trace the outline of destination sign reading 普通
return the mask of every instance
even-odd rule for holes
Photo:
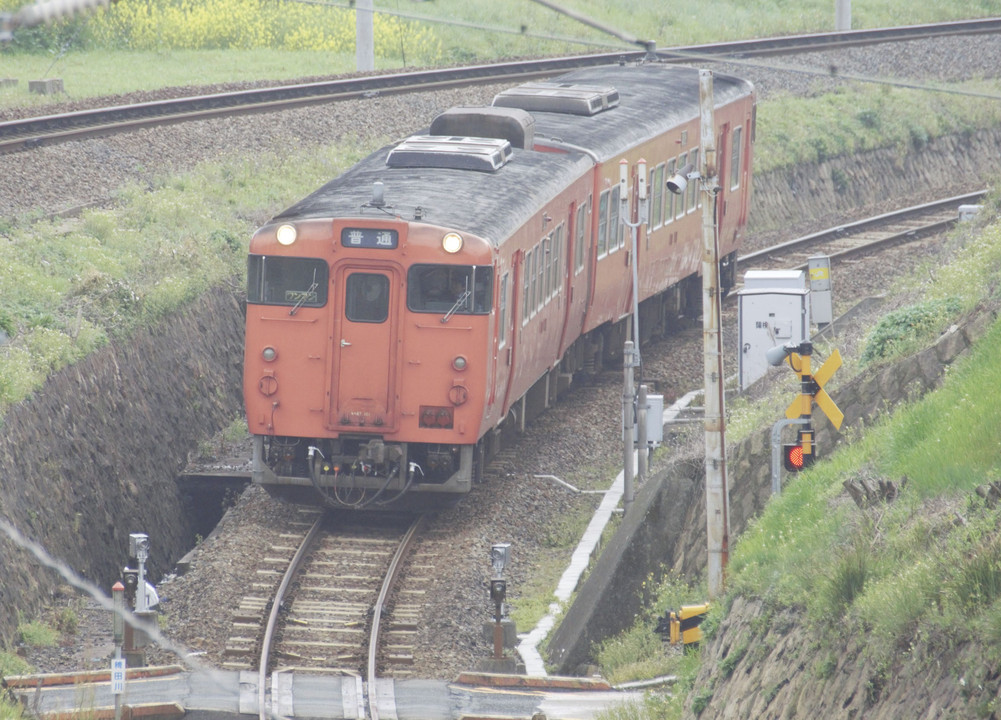
[[[389,249],[395,249],[398,245],[398,231],[389,229],[365,228],[342,228],[341,237],[342,246],[354,248]]]

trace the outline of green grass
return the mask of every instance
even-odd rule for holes
[[[539,551],[533,563],[532,574],[526,583],[518,587],[517,596],[511,599],[511,618],[520,632],[528,632],[545,616],[550,612],[550,605],[555,602],[554,592],[573,552],[593,514],[593,508],[589,505],[582,504],[563,518],[555,520],[542,540],[543,547]]]
[[[736,593],[760,597],[780,605],[804,608],[819,628],[839,627],[838,618],[872,635],[866,652],[887,657],[918,632],[957,643],[976,638],[975,627],[989,627],[1001,609],[1001,509],[987,507],[973,492],[978,485],[1001,478],[1001,444],[997,432],[1001,418],[996,388],[1001,387],[1001,364],[993,362],[1001,348],[1001,324],[996,324],[971,355],[952,369],[942,389],[901,410],[826,462],[793,479],[738,541],[730,566],[731,589]],[[860,511],[842,490],[842,481],[858,474],[895,481],[905,488],[895,502]]]
[[[26,717],[25,710],[19,703],[15,703],[5,698],[0,698],[0,720],[21,720]]]
[[[98,50],[76,51],[61,55],[12,53],[0,56],[0,77],[17,78],[17,86],[0,88],[0,107],[37,106],[84,98],[154,90],[161,88],[263,80],[278,81],[353,71],[355,61],[353,53],[337,55],[318,51],[259,50],[192,50],[114,51]],[[63,80],[65,94],[50,96],[29,93],[28,81],[57,77]],[[379,68],[386,69],[397,68],[399,63],[380,61]]]
[[[6,238],[0,258],[0,295],[5,299],[0,324],[13,341],[0,346],[0,412],[40,387],[47,376],[116,338],[123,339],[138,328],[150,326],[213,287],[243,276],[247,242],[255,226],[357,160],[366,146],[348,140],[341,146],[275,157],[235,158],[207,165],[184,175],[160,179],[153,189],[138,186],[123,189],[112,207],[85,211],[79,219],[32,222],[31,217],[8,222],[3,232]]]
[[[39,647],[50,647],[55,646],[58,641],[60,633],[57,629],[39,621],[32,621],[30,622],[22,622],[18,627],[18,632],[21,642],[28,646]]]
[[[979,128],[994,127],[1001,123],[1001,86],[997,82],[980,81],[948,86],[952,91],[963,90],[969,95],[897,88],[860,83],[852,83],[818,97],[774,97],[758,105],[758,140],[755,150],[755,172],[763,172],[803,162],[818,162],[880,148],[897,148],[901,155],[920,149],[933,139],[944,135],[970,133]]]
[[[705,601],[705,588],[701,586],[693,587],[670,573],[657,582],[651,576],[644,581],[638,591],[648,599],[644,610],[629,630],[602,643],[594,652],[603,674],[613,684],[668,675],[685,675],[687,655],[679,648],[668,646],[654,630],[659,620],[671,610],[678,610],[682,605],[697,604]]]

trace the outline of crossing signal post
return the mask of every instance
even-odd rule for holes
[[[839,352],[836,348],[815,374],[811,369],[812,343],[806,341],[796,345],[777,346],[768,351],[767,357],[770,364],[777,365],[785,361],[800,378],[800,393],[786,409],[786,421],[780,421],[773,431],[773,444],[778,442],[777,430],[785,425],[794,423],[801,426],[796,443],[787,443],[782,446],[782,466],[789,472],[799,472],[809,467],[815,462],[817,453],[814,430],[812,426],[812,411],[814,403],[821,409],[835,428],[839,430],[843,419],[843,414],[823,387],[843,362]],[[773,491],[776,491],[778,469],[773,464]]]

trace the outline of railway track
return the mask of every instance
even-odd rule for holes
[[[4,153],[93,136],[132,131],[143,127],[200,120],[229,115],[271,111],[333,101],[500,82],[513,82],[548,76],[577,68],[644,58],[647,51],[627,50],[616,52],[381,75],[335,79],[326,81],[213,94],[89,110],[9,121],[0,123],[0,153]],[[815,34],[711,44],[658,50],[653,53],[664,62],[723,61],[729,59],[780,55],[937,37],[1001,32],[1001,18],[984,19],[882,29]]]
[[[325,513],[316,508],[302,507],[299,516],[260,561],[257,581],[233,613],[233,632],[226,646],[224,668],[246,671],[257,669],[258,708],[261,720],[270,715],[277,691],[273,680],[269,702],[269,673],[313,672],[357,677],[361,697],[367,693],[369,718],[378,719],[378,697],[374,689],[378,674],[390,670],[394,676],[406,676],[413,661],[420,608],[428,588],[427,563],[409,556],[413,542],[423,527],[425,516],[406,517],[386,515],[355,517]],[[406,589],[395,586],[406,559],[412,560]]]
[[[906,208],[848,224],[841,225],[740,256],[738,262],[742,272],[750,268],[761,269],[806,269],[809,255],[821,254],[830,257],[833,263],[924,238],[947,229],[959,220],[958,210],[961,205],[979,203],[986,191],[979,191]]]

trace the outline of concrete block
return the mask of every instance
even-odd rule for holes
[[[63,92],[63,83],[62,79],[56,78],[51,79],[39,80],[29,80],[29,92],[37,94],[48,95],[55,94]]]
[[[18,79],[14,78],[0,78],[0,87],[4,88],[9,87],[16,87],[18,84]]]
[[[956,326],[952,326],[949,330],[940,337],[934,346],[939,361],[943,364],[951,364],[968,346],[967,338],[962,331]]]
[[[490,673],[508,675],[521,675],[526,673],[524,664],[515,658],[511,657],[505,657],[500,659],[488,658],[479,660],[477,664],[477,671],[485,673]]]
[[[507,619],[502,619],[501,624],[503,635],[503,648],[514,648],[518,644],[517,631],[514,621]],[[491,647],[493,647],[495,622],[491,621],[489,622],[484,622],[482,628],[482,639]]]

